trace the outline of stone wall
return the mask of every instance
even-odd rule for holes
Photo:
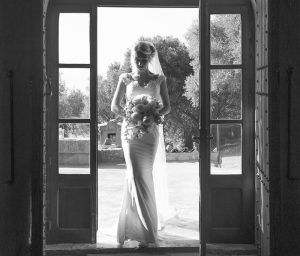
[[[195,161],[199,160],[199,152],[197,151],[193,151],[195,152],[190,152],[168,153],[166,155],[167,161]]]
[[[124,163],[125,161],[123,152],[122,148],[113,148],[111,149],[102,149],[98,150],[98,164],[107,163]]]
[[[90,144],[89,140],[75,139],[60,139],[59,142],[59,166],[89,166],[90,160]]]
[[[59,162],[60,166],[66,166],[70,165],[81,166],[89,166],[89,141],[87,140],[68,139],[64,139],[59,141]],[[105,148],[102,147],[98,149],[98,164],[105,163],[125,163],[124,154],[122,148],[109,148],[111,147]],[[166,153],[166,157],[167,161],[197,161],[199,158],[199,154],[198,150],[193,152]]]

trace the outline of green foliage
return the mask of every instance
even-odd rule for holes
[[[124,73],[130,73],[132,71],[131,62],[131,50],[128,48],[125,53],[124,56],[124,61],[122,66],[121,67],[121,72]]]
[[[240,15],[235,15],[229,14],[227,15],[213,15],[211,22],[211,43],[210,48],[211,58],[211,64],[241,64],[241,24]],[[211,114],[214,119],[227,118],[225,119],[232,118],[233,119],[240,118],[241,112],[241,71],[232,69],[230,70],[223,69],[211,72]],[[187,77],[185,81],[185,96],[192,101],[194,107],[199,107],[199,71],[200,67],[199,58],[199,30],[198,21],[194,21],[186,34],[186,38],[188,42],[188,46],[189,54],[192,60],[191,64],[193,67],[193,74]]]
[[[89,96],[85,95],[79,90],[73,90],[69,91],[66,87],[65,81],[61,79],[61,74],[59,74],[59,118],[82,118],[89,117]],[[78,136],[80,136],[87,133],[86,128],[82,129],[76,124],[66,123],[59,126],[64,129],[64,133],[66,137],[70,136],[72,134]]]
[[[166,116],[165,121],[165,137],[166,143],[179,144],[183,143],[189,147],[192,147],[192,142],[191,138],[192,134],[196,133],[198,129],[198,113],[197,108],[193,107],[192,102],[184,96],[185,90],[184,86],[186,77],[192,74],[193,70],[190,64],[191,60],[187,47],[176,38],[170,36],[166,37],[157,36],[152,38],[140,38],[140,40],[145,40],[153,42],[157,49],[161,65],[167,80],[167,84],[169,93],[171,108],[171,113]]]
[[[127,49],[124,55],[124,61],[123,65],[117,62],[112,63],[108,68],[107,73],[107,78],[105,79],[100,75],[98,78],[98,100],[97,104],[98,110],[98,122],[101,123],[106,122],[117,117],[111,110],[110,105],[111,107],[111,101],[113,97],[119,78],[120,74],[127,73],[131,72],[130,55],[131,57],[130,49]]]
[[[239,13],[235,15],[231,14],[225,14],[221,15],[214,15],[211,24],[211,64],[241,64],[241,22]]]
[[[78,117],[80,117],[85,105],[84,101],[86,96],[79,90],[78,89],[76,90],[72,90],[68,96],[67,99],[67,104],[69,105],[71,112],[71,116]]]
[[[184,96],[185,91],[184,86],[185,78],[192,73],[193,70],[190,64],[191,60],[187,47],[176,38],[156,36],[152,38],[146,38],[142,37],[138,40],[145,40],[153,42],[157,48],[162,68],[167,79],[167,83],[170,97],[171,107],[172,108],[171,113],[165,117],[166,124],[165,127],[166,141],[175,144],[180,143],[184,140],[190,146],[192,146],[191,137],[193,130],[198,129],[197,109],[192,106],[192,102]],[[126,72],[131,72],[132,70],[130,60],[130,48],[125,52],[123,66],[119,63],[114,63],[108,67],[106,80],[101,77],[98,78],[98,114],[99,122],[104,122],[116,117],[110,110],[111,99],[112,99],[118,80],[120,74]]]
[[[185,82],[185,91],[184,96],[188,98],[192,103],[194,107],[198,108],[199,106],[199,72],[200,68],[199,57],[199,27],[198,20],[194,20],[191,26],[187,32],[185,36],[188,43],[188,47],[187,45],[189,55],[191,59],[190,65],[191,64],[193,68],[193,73],[186,77]]]
[[[111,102],[118,83],[119,77],[126,69],[123,69],[120,63],[116,62],[114,62],[108,67],[107,74],[107,78],[105,79],[104,80],[102,76],[98,76],[98,100],[97,104],[98,110],[98,122],[101,123],[106,122],[117,117],[116,116],[112,111],[111,113]]]
[[[82,113],[86,105],[87,99],[88,101],[88,96],[84,95],[79,89],[69,91],[66,87],[65,81],[61,79],[61,75],[59,75],[59,117],[62,118],[70,118],[75,117],[79,118],[82,117]]]
[[[234,69],[230,70],[215,70],[211,72],[211,115],[213,119],[237,119],[241,118],[241,92],[240,88],[242,80],[241,73],[239,70]]]

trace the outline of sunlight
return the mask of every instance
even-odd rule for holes
[[[108,66],[115,61],[123,63],[124,55],[127,48],[131,48],[134,42],[141,36],[150,37],[159,35],[164,37],[167,36],[172,36],[178,39],[184,43],[186,43],[185,35],[193,20],[198,19],[198,8],[129,8],[107,7],[98,7],[98,73],[105,77]]]
[[[160,36],[164,38],[170,37],[166,43],[161,42],[161,48],[169,46],[169,57],[164,55],[159,57],[169,58],[168,63],[176,65],[175,61],[181,62],[183,72],[180,76],[178,88],[183,86],[185,75],[190,67],[187,48],[188,43],[185,37],[194,21],[198,19],[198,8],[115,8],[99,7],[98,12],[98,93],[101,112],[99,116],[99,141],[98,153],[99,167],[98,171],[99,193],[98,201],[99,209],[99,222],[97,240],[112,247],[117,247],[116,235],[118,220],[122,202],[122,197],[126,166],[123,158],[118,123],[113,121],[114,117],[111,112],[105,105],[109,105],[116,86],[121,66],[126,64],[125,54],[140,37],[153,38]],[[198,180],[199,174],[199,164],[194,153],[188,153],[192,158],[185,161],[172,159],[176,153],[168,153],[173,155],[167,158],[167,177],[168,195],[171,215],[165,223],[164,229],[158,231],[159,246],[198,246],[199,240],[199,233],[198,229],[199,223],[199,184]],[[178,131],[174,131],[174,126],[165,126],[165,132],[174,135],[166,136],[166,143],[170,144],[174,143],[174,147],[179,147],[183,144],[182,134],[176,135]],[[111,136],[112,144],[106,144],[107,136]],[[137,245],[126,242],[125,247],[133,247]],[[180,98],[183,102],[187,100],[183,95]],[[108,113],[103,115],[106,107]],[[177,72],[174,67],[172,72]],[[111,157],[107,158],[110,151]],[[109,76],[105,73],[109,71]]]

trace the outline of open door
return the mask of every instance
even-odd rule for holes
[[[201,20],[202,26],[201,67],[201,127],[200,138],[201,174],[202,210],[206,214],[205,218],[201,218],[202,226],[206,230],[206,243],[254,243],[254,104],[253,67],[252,67],[254,55],[251,56],[251,30],[249,16],[250,5],[245,1],[238,2],[230,0],[226,1],[204,1]]]
[[[217,0],[200,0],[200,7],[200,82],[201,86],[200,161],[200,181],[201,185],[200,208],[200,226],[201,254],[205,255],[206,243],[254,243],[254,96],[254,92],[251,69],[253,69],[250,42],[251,38],[249,16],[249,1]],[[48,129],[47,190],[47,226],[46,233],[47,243],[87,243],[96,242],[97,216],[97,112],[97,10],[96,5],[55,5],[49,6],[47,25],[47,71],[52,94],[49,99],[48,120]]]
[[[96,38],[92,32],[96,30],[96,12],[91,8],[68,6],[49,6],[47,41],[47,69],[51,93],[48,112],[48,152],[49,156],[47,170],[47,220],[46,243],[89,243],[96,242],[97,212],[97,189],[97,170],[96,151],[97,147],[96,110],[96,83],[97,79],[96,64]]]

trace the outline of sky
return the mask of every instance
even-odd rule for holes
[[[131,47],[140,36],[151,37],[158,35],[163,36],[172,36],[177,38],[182,42],[186,43],[184,36],[186,32],[191,25],[193,20],[198,18],[198,8],[129,8],[107,7],[98,7],[98,74],[105,75],[108,65],[114,61],[123,62],[126,49]]]
[[[163,36],[172,36],[177,38],[186,44],[185,35],[193,20],[198,19],[198,8],[150,8],[98,7],[98,14],[98,73],[105,77],[108,66],[115,61],[122,63],[124,59],[124,54],[127,48],[131,48],[140,36],[151,37],[158,35]],[[59,20],[59,63],[71,63],[84,64],[89,63],[89,14],[85,13],[61,13]],[[89,78],[87,76],[87,70],[79,69],[74,69],[70,70],[60,70],[64,73],[63,75],[67,88],[72,89],[79,89],[83,91],[87,89],[86,85]]]

